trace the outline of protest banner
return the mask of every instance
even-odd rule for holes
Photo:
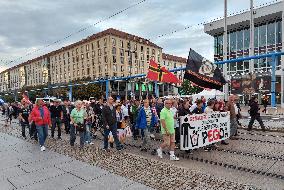
[[[188,115],[179,118],[181,123],[180,128],[181,135],[180,146],[181,150],[189,150],[198,148],[206,146],[226,139],[230,137],[230,117],[229,112],[215,112],[207,114],[202,114]]]

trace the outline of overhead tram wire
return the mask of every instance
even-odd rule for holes
[[[219,17],[218,17],[209,21],[202,22],[197,24],[187,26],[184,28],[175,30],[168,33],[161,34],[154,38],[153,39],[157,38],[155,39],[161,38],[167,36],[173,35],[173,34],[187,30],[191,28],[196,27],[207,24],[211,22],[216,21],[223,19],[223,16]],[[272,1],[258,5],[257,5],[253,8],[259,8],[271,5],[272,4],[279,2],[284,1],[284,0],[274,0]],[[229,16],[233,16],[244,13],[245,12],[249,11],[249,9],[245,9],[231,13],[228,14]]]
[[[22,56],[10,61],[6,61],[6,63],[2,64],[4,66],[12,63],[20,60],[28,56],[40,51],[44,49],[59,43],[60,42],[69,38],[73,36],[89,29],[90,28],[108,20],[124,12],[141,4],[147,1],[148,0],[142,0],[125,8],[105,18],[104,18],[93,24],[84,28],[82,28],[75,32],[68,35],[63,38],[46,45],[41,48],[39,48],[33,51],[29,52]]]
[[[44,49],[60,42],[64,40],[69,38],[74,35],[82,32],[94,26],[111,18],[126,11],[127,10],[139,5],[145,2],[147,0],[143,0],[139,2],[138,2],[135,4],[131,5],[128,7],[104,19],[102,19],[96,23],[87,27],[81,29],[67,36],[60,40],[58,40],[54,42],[36,50],[28,53],[27,54],[16,59],[11,61],[7,61],[3,66],[7,65],[30,55]],[[195,25],[191,25],[186,27],[182,29],[176,30],[173,31],[168,33],[162,34],[156,37],[157,38],[159,38],[183,31],[187,30],[192,27],[206,24],[210,22],[219,20],[223,18],[224,17],[218,17],[210,21],[200,23]],[[274,3],[280,2],[283,0],[274,0],[272,1],[258,5],[255,6],[255,8],[259,8],[270,5]],[[243,10],[228,14],[230,15],[228,16],[232,16],[246,12],[249,9],[243,9]]]

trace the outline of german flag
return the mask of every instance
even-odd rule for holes
[[[171,83],[180,83],[180,81],[174,74],[170,72],[164,67],[162,67],[153,60],[150,60],[149,67],[147,75],[147,78],[151,79],[150,80],[162,82]]]

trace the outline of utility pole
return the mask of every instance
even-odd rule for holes
[[[249,56],[254,56],[254,13],[253,4],[254,4],[253,0],[250,0],[250,47]],[[254,59],[251,59],[249,62],[249,72],[252,73],[254,72]]]
[[[227,60],[227,0],[224,0],[224,27],[223,44],[223,61]],[[225,95],[225,99],[226,101],[228,100],[228,96],[229,90],[228,90],[229,88],[228,83],[226,83],[223,88],[223,91]],[[223,65],[223,74],[226,80],[227,81],[228,81],[227,66],[228,64],[226,63],[224,64]]]

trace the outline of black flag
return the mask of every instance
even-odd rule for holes
[[[217,66],[217,65],[211,62],[200,55],[196,52],[194,50],[190,49],[188,58],[187,62],[186,71],[184,77],[184,78],[189,80],[200,87],[204,88],[215,89],[220,90],[222,87],[226,82],[220,70]]]

